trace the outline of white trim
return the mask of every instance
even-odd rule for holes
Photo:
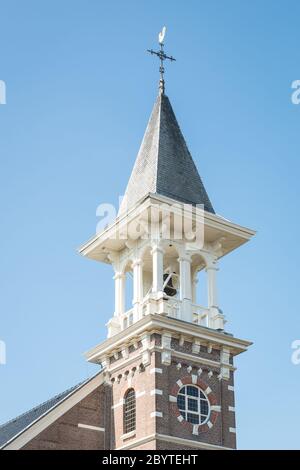
[[[193,384],[197,384],[198,377],[196,377],[198,376],[193,374],[191,377],[192,377],[192,382]]]
[[[151,418],[156,417],[163,417],[163,413],[159,411],[153,411],[155,412],[151,412],[150,415]]]
[[[169,401],[172,402],[177,402],[177,397],[172,395],[169,395]]]
[[[181,388],[183,387],[183,384],[181,380],[179,380],[175,383]]]
[[[105,432],[105,428],[95,426],[79,423],[78,422],[78,427],[81,428],[91,430],[102,432]]]
[[[160,374],[164,373],[163,372],[161,368],[154,368],[150,369],[150,374],[156,373]]]
[[[236,433],[236,428],[230,427],[229,428],[229,432],[234,433]]]
[[[211,387],[210,389],[209,385],[205,391],[205,394],[208,395],[212,392]]]
[[[235,412],[235,407],[231,406],[228,407],[229,411],[234,412]]]
[[[134,429],[133,431],[126,433],[120,436],[122,437],[119,437],[123,440],[125,440],[129,438],[134,437],[136,436],[136,432]]]
[[[172,350],[172,356],[176,359],[182,359],[190,361],[192,360],[193,362],[198,364],[201,365],[205,365],[219,369],[221,365],[221,362],[212,360],[213,359],[207,359],[203,357],[199,356],[191,356],[191,354],[186,353],[175,350]],[[237,367],[230,365],[230,370],[235,371]]]
[[[211,411],[221,412],[221,406],[219,405],[211,405]]]
[[[200,425],[197,424],[193,425],[193,431],[192,431],[194,435],[198,435],[199,434],[198,430],[199,426]]]
[[[154,389],[150,391],[150,395],[163,395],[163,391],[159,389]]]
[[[118,407],[123,405],[125,401],[124,399],[120,399],[120,401],[114,405],[111,406],[111,409],[116,409]]]
[[[234,391],[234,387],[232,385],[228,385],[228,390],[230,391]]]
[[[215,445],[202,442],[199,442],[195,440],[180,438],[172,436],[161,434],[153,434],[143,438],[135,440],[129,443],[117,448],[116,450],[123,450],[128,449],[135,448],[140,445],[146,444],[147,442],[155,440],[155,439],[185,446],[187,445],[201,449],[220,450],[233,450],[233,448]]]
[[[181,422],[183,421],[183,417],[184,416],[180,415],[178,416],[177,417],[178,421]]]
[[[124,346],[124,343],[131,340],[133,334],[137,336],[144,333],[146,330],[158,328],[171,333],[176,332],[179,334],[185,334],[193,339],[202,339],[209,342],[213,342],[221,346],[226,346],[231,348],[233,355],[234,353],[238,354],[246,350],[253,343],[248,341],[233,337],[224,335],[216,330],[209,330],[201,326],[186,322],[181,322],[177,325],[171,317],[166,317],[162,315],[157,315],[149,314],[144,317],[129,327],[124,331],[118,333],[85,353],[86,359],[90,362],[98,362],[101,358],[110,353],[110,351],[120,346]],[[166,330],[168,327],[169,331]]]
[[[146,392],[145,391],[141,391],[136,393],[136,398],[138,398],[144,395],[145,395]]]
[[[96,389],[104,382],[104,374],[101,372],[85,383],[76,390],[70,393],[70,395],[66,396],[62,402],[60,402],[28,426],[25,430],[21,431],[18,435],[12,438],[8,443],[4,444],[2,448],[8,450],[18,450],[25,446],[30,441],[53,423],[59,418]]]
[[[209,421],[208,420],[207,424],[209,428],[212,428],[213,424]]]

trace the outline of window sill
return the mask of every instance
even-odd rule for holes
[[[136,436],[136,432],[135,430],[130,432],[129,432],[125,434],[121,435],[121,439],[124,440],[126,440],[132,438]]]

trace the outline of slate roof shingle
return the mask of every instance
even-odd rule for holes
[[[133,168],[119,212],[119,215],[130,209],[141,199],[149,193],[159,194],[187,204],[203,204],[205,210],[214,214],[214,210],[181,131],[168,97],[162,94],[158,96],[151,115]]]
[[[0,448],[4,446],[9,441],[23,431],[37,420],[56,406],[90,380],[90,378],[57,395],[32,409],[13,419],[5,423],[0,426]]]

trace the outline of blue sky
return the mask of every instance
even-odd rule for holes
[[[158,63],[144,51],[156,45],[157,32],[167,24],[166,50],[178,60],[166,67],[167,92],[216,211],[229,219],[257,230],[256,238],[222,260],[218,279],[220,304],[228,320],[228,330],[237,336],[255,341],[250,350],[237,359],[236,401],[239,448],[299,448],[300,367],[291,363],[291,342],[300,337],[298,288],[300,255],[297,236],[299,232],[299,140],[300,107],[291,103],[291,82],[300,78],[299,59],[299,2],[260,0],[198,1],[109,1],[96,0],[32,1],[0,0],[0,77],[7,85],[7,105],[0,105],[0,210],[1,214],[0,313],[0,337],[7,345],[7,364],[0,366],[0,422],[9,419],[96,372],[95,368],[85,363],[82,353],[105,338],[105,324],[113,313],[113,285],[111,268],[85,259],[76,254],[76,248],[96,231],[96,207],[102,202],[116,203],[125,188],[157,91]]]

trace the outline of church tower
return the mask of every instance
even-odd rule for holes
[[[110,396],[106,428],[110,435],[106,439],[106,449],[236,449],[236,436],[234,391],[234,356],[246,351],[250,342],[231,335],[219,304],[217,292],[217,278],[219,259],[246,242],[254,235],[254,231],[231,222],[216,214],[184,139],[169,100],[165,93],[163,61],[167,58],[161,41],[160,51],[150,53],[158,55],[161,61],[159,93],[153,108],[116,220],[102,232],[81,247],[79,252],[85,257],[111,265],[114,271],[115,297],[114,311],[107,325],[107,339],[86,353],[86,359],[101,366],[106,393]],[[203,306],[199,304],[197,298],[197,277],[202,270],[206,277],[207,300]],[[132,279],[132,299],[126,299],[127,283]]]

